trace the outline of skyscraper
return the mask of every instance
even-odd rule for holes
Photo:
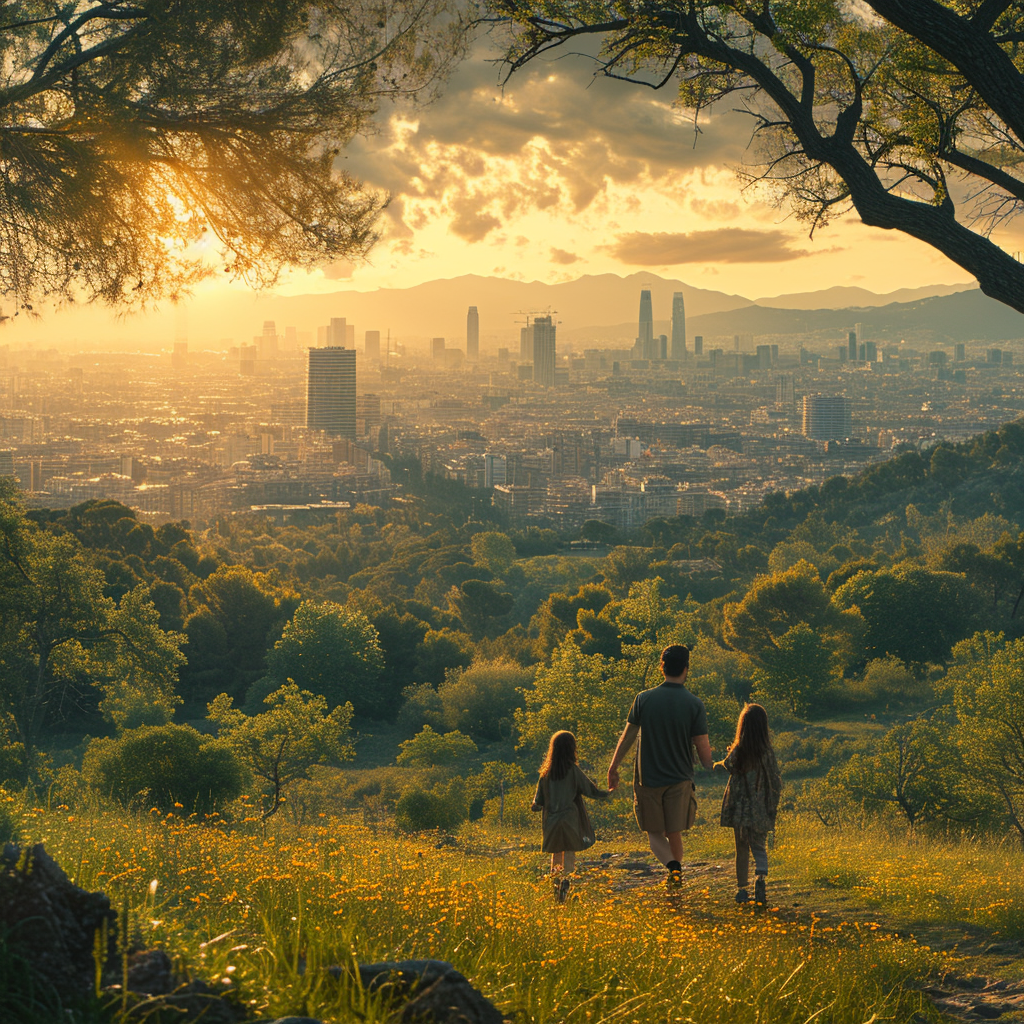
[[[356,437],[356,351],[336,345],[320,348],[310,348],[308,356],[307,411],[307,427],[312,430],[323,430],[327,435],[352,439]]]
[[[848,357],[850,361],[856,361],[858,356],[858,346],[857,331],[850,331],[848,334]]]
[[[695,356],[699,356],[703,354],[703,342],[704,340],[702,335],[696,335],[694,341],[694,352]]]
[[[851,435],[851,403],[845,396],[805,395],[803,401],[803,435],[814,440],[841,440]]]
[[[544,386],[553,386],[555,382],[555,342],[556,328],[551,316],[544,316],[535,318],[533,326],[533,377],[534,381]]]
[[[364,352],[367,359],[375,362],[379,361],[380,355],[380,330],[366,331],[364,339]]]
[[[655,346],[655,339],[653,327],[653,317],[651,293],[649,289],[641,289],[637,345],[640,358],[649,360],[658,358]]]
[[[467,319],[467,341],[466,356],[467,360],[473,362],[478,361],[479,355],[479,316],[477,306],[470,306],[468,310]]]
[[[347,322],[345,318],[332,317],[327,328],[326,337],[326,346],[345,347],[347,340]]]
[[[672,299],[671,337],[671,359],[681,361],[686,359],[686,341],[685,308],[683,292],[674,292]]]
[[[445,356],[445,338],[441,337],[435,337],[431,339],[431,355],[434,360],[444,361]]]
[[[520,341],[519,362],[534,362],[534,329],[532,324],[529,324],[521,329],[520,334]]]

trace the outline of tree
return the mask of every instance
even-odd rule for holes
[[[763,653],[760,666],[754,673],[755,696],[782,701],[795,715],[803,715],[822,700],[836,684],[841,675],[841,660],[834,643],[830,643],[827,635],[813,629],[806,622],[800,622],[775,639],[774,646]]]
[[[299,605],[267,659],[268,673],[272,679],[293,681],[301,688],[324,696],[330,709],[348,702],[357,714],[383,718],[391,711],[397,694],[379,685],[385,661],[376,630],[364,614],[332,602],[305,601]]]
[[[873,755],[854,754],[844,767],[830,769],[828,781],[839,785],[871,810],[893,805],[905,817],[909,826],[933,819],[939,815],[950,786],[945,770],[950,768],[947,744],[938,728],[923,718],[893,726],[883,737]]]
[[[265,699],[268,710],[251,717],[234,708],[232,698],[222,693],[208,705],[208,717],[219,729],[219,735],[235,752],[254,777],[265,787],[269,803],[264,809],[262,817],[266,820],[275,814],[285,799],[285,791],[292,782],[309,777],[310,769],[315,765],[341,762],[353,758],[354,750],[348,738],[353,711],[351,704],[341,705],[328,712],[326,699],[288,682]]]
[[[456,613],[463,624],[474,635],[479,637],[483,635],[492,621],[507,616],[513,607],[515,599],[509,591],[503,589],[500,583],[468,578],[458,586],[452,587],[448,594],[448,602],[452,611]]]
[[[498,577],[502,576],[512,564],[516,556],[515,546],[509,537],[504,533],[493,531],[486,531],[473,535],[471,542],[471,546],[474,562],[485,567]]]
[[[466,634],[445,627],[439,630],[428,630],[417,650],[416,665],[416,674],[419,680],[437,685],[442,682],[448,669],[453,668],[466,667],[471,663],[473,655],[473,640]]]
[[[1024,95],[1019,46],[1024,34],[1024,7],[1004,0],[955,3],[938,0],[867,0],[863,5],[830,0],[804,3],[752,4],[698,0],[639,0],[591,5],[565,0],[491,0],[491,9],[511,30],[506,55],[509,73],[554,50],[585,45],[588,36],[601,40],[597,73],[655,88],[672,87],[683,105],[698,113],[724,100],[739,98],[752,117],[760,167],[754,176],[770,183],[780,202],[786,202],[815,229],[852,206],[867,225],[900,230],[932,246],[976,277],[985,293],[1024,313],[1024,266],[990,239],[990,230],[1021,211],[1024,183],[1019,168],[1024,149]]]
[[[887,569],[858,573],[837,589],[833,599],[838,607],[849,610],[857,609],[865,621],[864,646],[870,659],[891,655],[911,665],[946,661],[953,644],[969,634],[976,615],[976,602],[972,598],[971,589],[964,577],[950,572],[935,572],[905,561]]]
[[[414,94],[432,83],[458,53],[458,20],[443,18],[444,0],[394,0],[384,8],[335,0],[204,0],[97,0],[60,6],[20,0],[4,5],[2,94],[4,114],[0,168],[0,291],[15,295],[25,310],[44,296],[73,301],[77,292],[115,304],[137,303],[180,290],[217,267],[185,250],[194,243],[215,238],[223,271],[262,286],[273,281],[281,267],[363,256],[375,238],[374,224],[385,200],[333,168],[338,150],[367,126],[381,97]]]
[[[456,730],[445,733],[437,733],[429,725],[425,725],[419,734],[410,739],[400,743],[400,751],[396,758],[396,764],[427,768],[451,768],[477,752],[477,746],[470,737]]]
[[[599,654],[585,655],[569,635],[553,652],[550,665],[539,668],[533,687],[525,692],[525,708],[516,712],[520,748],[540,749],[546,745],[551,734],[560,729],[568,729],[576,735],[580,749],[591,758],[611,749],[622,729],[632,699],[643,684],[630,662],[614,660]]]
[[[16,722],[19,740],[31,754],[50,715],[56,715],[61,704],[75,705],[80,689],[95,685],[105,690],[108,712],[116,721],[115,705],[132,689],[146,689],[166,708],[174,707],[177,666],[183,661],[180,649],[185,637],[159,629],[159,617],[144,586],[126,594],[119,605],[105,595],[103,573],[89,565],[77,540],[69,534],[56,535],[27,521],[12,481],[0,479],[0,712],[10,713]]]
[[[953,650],[953,663],[946,682],[952,686],[957,719],[956,740],[964,766],[975,785],[997,802],[1002,818],[1024,844],[1024,639],[1004,643],[1002,634],[985,632],[959,643]]]
[[[726,642],[764,666],[778,650],[778,640],[795,626],[803,622],[839,647],[849,644],[862,626],[857,612],[843,611],[832,603],[816,569],[805,560],[787,570],[757,577],[741,602],[725,604],[723,633]]]
[[[438,691],[446,725],[450,728],[463,730],[469,734],[489,740],[496,741],[511,735],[515,711],[523,705],[523,693],[532,683],[534,671],[506,659],[491,661],[476,661],[466,669],[451,669]]]

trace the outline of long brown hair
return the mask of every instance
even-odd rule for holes
[[[577,762],[577,747],[575,735],[568,731],[562,730],[553,734],[550,740],[548,750],[540,769],[540,775],[548,778],[552,781],[557,781],[565,777]]]
[[[746,704],[739,716],[735,737],[728,751],[735,756],[736,770],[743,772],[748,771],[760,765],[773,753],[766,710],[759,704]]]

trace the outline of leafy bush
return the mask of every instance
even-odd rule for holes
[[[443,730],[445,720],[443,704],[437,690],[429,683],[415,683],[402,689],[404,700],[397,717],[397,723],[407,737],[412,737],[426,725],[438,731]]]
[[[449,670],[438,691],[446,727],[491,740],[497,740],[510,735],[515,711],[523,706],[524,700],[521,692],[532,685],[534,672],[510,660],[476,661],[466,669]]]
[[[476,744],[467,736],[456,730],[443,734],[437,733],[428,725],[416,736],[400,744],[400,752],[395,760],[398,765],[426,767],[444,767],[449,768],[466,759],[477,752]]]
[[[399,799],[396,808],[396,822],[399,828],[407,832],[416,832],[437,829],[451,832],[468,819],[469,810],[463,780],[454,778],[448,782],[436,785],[430,790],[419,788],[408,789]]]
[[[535,785],[514,787],[505,792],[503,824],[515,828],[536,828],[539,843],[541,823],[541,814],[530,810],[535,792]],[[485,822],[498,823],[501,798],[497,796],[485,801],[483,815]]]
[[[858,701],[899,705],[914,703],[932,697],[933,691],[928,682],[917,677],[896,657],[889,656],[869,661],[861,679],[852,681],[846,685],[851,698]]]
[[[102,738],[91,741],[84,756],[82,772],[90,787],[125,804],[144,791],[149,802],[165,810],[179,803],[189,811],[207,811],[232,799],[241,792],[243,777],[242,766],[234,753],[224,742],[204,737],[189,725],[168,724],[127,730],[117,739]]]

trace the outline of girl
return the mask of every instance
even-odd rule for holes
[[[739,716],[735,738],[724,761],[720,762],[729,773],[730,777],[723,799],[720,822],[722,826],[734,828],[736,853],[737,903],[747,903],[750,899],[748,890],[749,858],[753,853],[756,871],[754,898],[756,905],[766,906],[766,880],[768,865],[765,843],[768,832],[774,830],[781,789],[781,780],[770,738],[766,711],[760,704],[747,704]]]
[[[610,791],[598,788],[578,767],[576,738],[570,731],[558,731],[551,738],[546,756],[540,770],[540,777],[532,806],[533,811],[543,810],[543,851],[551,853],[551,871],[557,901],[565,902],[571,883],[569,877],[575,868],[575,851],[589,848],[596,840],[582,796],[603,799],[610,795]]]

